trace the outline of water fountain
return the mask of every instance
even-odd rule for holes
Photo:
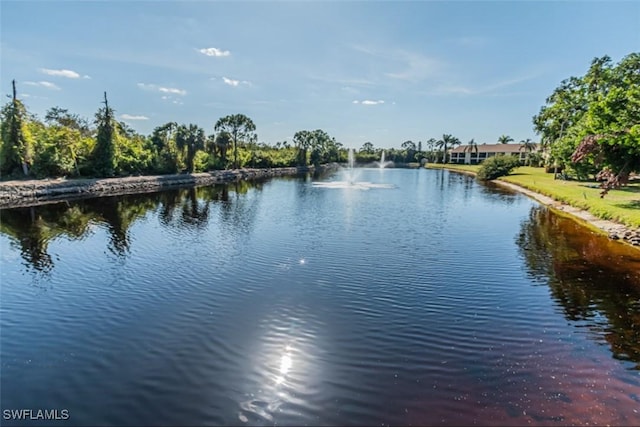
[[[378,167],[378,168],[382,169],[386,167],[387,166],[391,165],[394,163],[391,161],[385,161],[385,151],[383,150],[382,149],[381,158],[379,162],[378,161],[374,162]]]
[[[342,181],[316,182],[312,183],[313,187],[328,188],[340,188],[364,190],[368,190],[372,188],[395,188],[395,186],[391,184],[373,183],[365,181],[357,181],[356,179],[359,174],[355,167],[355,155],[354,151],[351,147],[348,151],[348,155],[347,168],[342,171],[345,176],[346,180]]]

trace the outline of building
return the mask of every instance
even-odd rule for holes
[[[523,148],[522,144],[499,144],[477,144],[477,151],[469,146],[461,145],[450,151],[450,163],[471,164],[477,164],[490,157],[498,155],[511,155],[518,156],[523,163],[527,155],[527,151]],[[539,144],[534,144],[535,146],[532,152],[537,152],[539,149]]]

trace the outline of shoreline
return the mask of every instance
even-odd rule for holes
[[[62,178],[37,180],[13,181],[0,182],[0,209],[5,209],[39,205],[83,198],[94,197],[114,196],[127,194],[146,193],[172,188],[183,188],[242,181],[248,181],[285,176],[293,176],[309,172],[331,170],[338,165],[332,164],[319,166],[254,169],[238,169],[186,174],[154,175],[88,179],[87,178],[69,179]]]
[[[640,229],[634,229],[623,224],[609,220],[599,218],[587,211],[570,205],[545,195],[536,192],[516,184],[497,179],[489,181],[495,184],[523,194],[556,211],[560,214],[569,217],[587,227],[601,234],[606,235],[611,239],[627,244],[640,250]],[[465,171],[443,167],[441,168],[452,172],[464,174],[475,177],[476,173],[469,171]]]

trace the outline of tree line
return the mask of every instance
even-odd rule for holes
[[[105,92],[102,104],[92,122],[57,106],[47,110],[43,121],[29,112],[18,97],[14,80],[12,98],[0,111],[0,175],[11,178],[28,177],[107,177],[137,174],[165,174],[245,167],[261,168],[317,165],[323,163],[347,161],[347,154],[344,146],[322,129],[298,131],[293,138],[293,145],[285,141],[270,145],[258,141],[255,123],[244,114],[233,114],[218,119],[214,126],[214,132],[208,135],[199,125],[169,122],[155,128],[150,135],[139,134],[124,122],[117,119]]]
[[[271,145],[258,141],[255,123],[244,114],[234,114],[219,118],[213,128],[214,132],[208,135],[199,125],[169,122],[156,127],[150,135],[141,135],[124,122],[118,120],[105,92],[102,104],[91,121],[58,106],[49,109],[42,120],[29,112],[17,95],[14,80],[12,98],[0,111],[0,174],[6,178],[33,177],[105,177],[147,174],[167,174],[248,167],[261,168],[318,165],[333,162],[343,163],[347,161],[347,148],[322,129],[297,131],[291,141],[281,141]],[[399,163],[419,162],[423,159],[447,162],[447,150],[461,143],[451,135],[444,135],[441,140],[429,139],[424,150],[421,142],[404,141],[399,149],[387,149],[387,159]],[[381,149],[376,149],[368,141],[356,154],[357,163],[368,163],[379,160]]]

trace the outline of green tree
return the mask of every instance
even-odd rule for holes
[[[233,115],[229,115],[219,119],[214,128],[216,132],[225,131],[231,135],[233,143],[234,153],[234,167],[235,169],[239,168],[238,159],[238,141],[244,141],[253,139],[255,136],[256,126],[250,118],[242,114],[235,114]]]
[[[526,153],[525,156],[525,163],[526,165],[530,165],[531,154],[536,148],[536,144],[528,138],[520,141],[520,151],[524,151]]]
[[[21,168],[22,172],[26,177],[29,173],[29,168],[32,162],[33,150],[33,142],[29,131],[27,127],[27,112],[23,103],[17,98],[15,80],[12,80],[12,97],[10,102],[3,107],[0,113],[0,129],[2,144],[0,152],[0,173],[11,174]]]
[[[513,142],[514,140],[511,136],[505,135],[501,135],[498,139],[498,143],[504,144],[508,144],[509,142]]]
[[[312,131],[303,130],[295,133],[293,138],[293,142],[298,149],[298,165],[303,166],[307,166],[307,153],[313,144],[313,140],[314,136]]]
[[[475,152],[477,156],[478,150],[478,144],[474,141],[476,140],[472,138],[467,144],[464,149],[465,153],[468,152],[470,153]]]
[[[436,160],[435,147],[436,149],[437,140],[434,138],[429,138],[426,143],[428,152],[427,155],[428,160],[432,162]]]
[[[205,134],[203,129],[194,124],[187,125],[189,126],[183,125],[178,126],[176,133],[176,146],[182,151],[186,150],[186,160],[188,171],[192,174],[195,170],[194,160],[198,150],[204,150],[206,141]]]
[[[570,160],[575,164],[586,162],[595,166],[598,170],[597,179],[601,181],[602,197],[610,190],[627,184],[631,173],[640,171],[640,53],[632,53],[621,60],[619,64],[613,65],[609,57],[595,58],[584,79],[587,86],[588,109],[579,125],[578,137],[579,143]]]
[[[221,166],[226,169],[227,165],[227,152],[232,143],[232,138],[229,132],[223,131],[218,133],[215,140],[215,146],[218,154],[221,161]]]
[[[409,140],[407,140],[401,144],[401,147],[404,151],[404,157],[403,162],[407,163],[412,162],[415,158],[416,149],[416,145],[413,141]]]
[[[181,169],[180,154],[175,141],[176,132],[178,125],[174,122],[169,122],[155,128],[149,139],[153,154],[153,169],[158,172],[163,173],[176,173]]]
[[[372,143],[370,142],[365,142],[360,150],[360,151],[365,153],[367,154],[371,154],[375,152],[374,147]]]
[[[92,130],[88,120],[76,114],[72,114],[66,109],[55,106],[51,108],[46,112],[44,120],[48,125],[57,125],[79,131],[83,137],[90,136],[93,134]]]
[[[596,178],[602,181],[603,196],[611,189],[625,184],[630,173],[640,170],[640,128],[640,53],[632,53],[615,65],[608,56],[594,59],[585,75],[581,77],[572,77],[563,81],[546,100],[546,104],[533,119],[535,129],[541,136],[542,145],[554,164],[570,166],[579,177],[598,172]]]
[[[448,159],[447,157],[448,153],[448,149],[461,144],[460,140],[450,134],[444,134],[442,138],[435,143],[437,147],[442,150],[443,154],[442,158],[444,163],[448,163]]]
[[[93,169],[98,176],[113,176],[116,169],[115,155],[116,133],[114,115],[114,110],[109,107],[106,92],[104,92],[104,107],[99,109],[96,115],[95,120],[97,127],[96,145],[93,154]]]

